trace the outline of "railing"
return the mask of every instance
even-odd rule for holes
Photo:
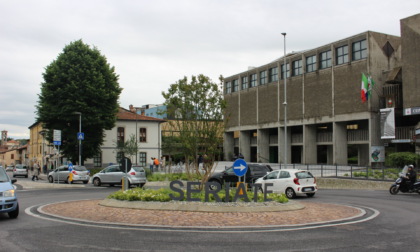
[[[414,135],[415,135],[415,128],[413,127],[396,127],[395,133],[396,135],[396,139],[408,139],[412,140]]]
[[[350,142],[365,141],[369,141],[369,131],[367,130],[351,130],[347,131],[347,141]]]
[[[291,143],[303,143],[303,134],[292,134],[291,137]]]
[[[332,142],[332,132],[318,132],[317,135],[317,142]]]
[[[293,164],[286,165],[280,164],[276,165],[270,164],[273,169],[298,169],[310,171],[315,177],[345,178],[350,179],[360,179],[373,180],[388,181],[392,181],[396,180],[399,176],[399,172],[401,172],[402,168],[390,168],[388,167],[374,168],[363,166],[351,166],[329,165],[315,165]]]

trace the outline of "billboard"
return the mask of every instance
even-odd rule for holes
[[[394,108],[386,108],[384,109],[380,109],[381,130],[381,139],[395,139],[395,117]]]

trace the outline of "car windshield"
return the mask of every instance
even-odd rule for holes
[[[86,167],[82,166],[74,166],[73,169],[77,171],[87,171]]]
[[[132,169],[136,171],[137,172],[144,172],[144,171],[143,167],[137,166],[132,166]]]
[[[3,169],[0,169],[0,182],[8,182],[9,180],[9,178]]]
[[[313,178],[312,174],[308,172],[297,172],[296,175],[296,177],[300,179]]]
[[[16,165],[16,169],[26,169],[27,167],[23,165]]]

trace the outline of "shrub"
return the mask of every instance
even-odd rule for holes
[[[108,198],[113,199],[131,201],[150,201],[167,202],[172,200],[168,194],[173,194],[178,196],[177,193],[167,188],[161,188],[157,190],[151,189],[134,188],[130,190],[124,191],[118,191],[108,196]],[[288,198],[284,194],[270,193],[272,194],[267,194],[267,198],[280,203],[288,203]],[[200,198],[201,203],[205,201],[205,194],[203,190],[199,193],[193,193],[192,196],[194,198]],[[229,202],[233,201],[237,189],[231,189],[229,192]],[[224,190],[217,193],[223,202],[225,202],[226,195]],[[258,193],[257,202],[264,202],[264,196],[262,193]],[[248,191],[247,194],[248,198],[252,201],[254,196],[254,192]],[[215,202],[214,195],[210,194],[209,199],[210,202]],[[186,196],[186,192],[184,190],[184,196]],[[183,202],[187,199],[184,197]]]
[[[420,159],[420,155],[414,153],[408,152],[397,152],[389,155],[388,158],[390,165],[396,167],[403,167],[406,165],[411,164],[415,164],[418,159]]]

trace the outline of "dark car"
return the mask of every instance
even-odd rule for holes
[[[245,177],[246,183],[250,184],[254,183],[257,179],[262,177],[266,175],[268,173],[272,171],[272,169],[269,165],[263,164],[248,164],[248,168]],[[238,177],[235,173],[233,169],[233,167],[228,168],[222,172],[215,173],[209,178],[208,182],[215,182],[221,184],[219,185],[223,185],[226,183],[230,183],[231,186],[235,186],[238,181]],[[244,181],[244,176],[242,176],[240,181]],[[209,188],[213,189],[213,187]]]

